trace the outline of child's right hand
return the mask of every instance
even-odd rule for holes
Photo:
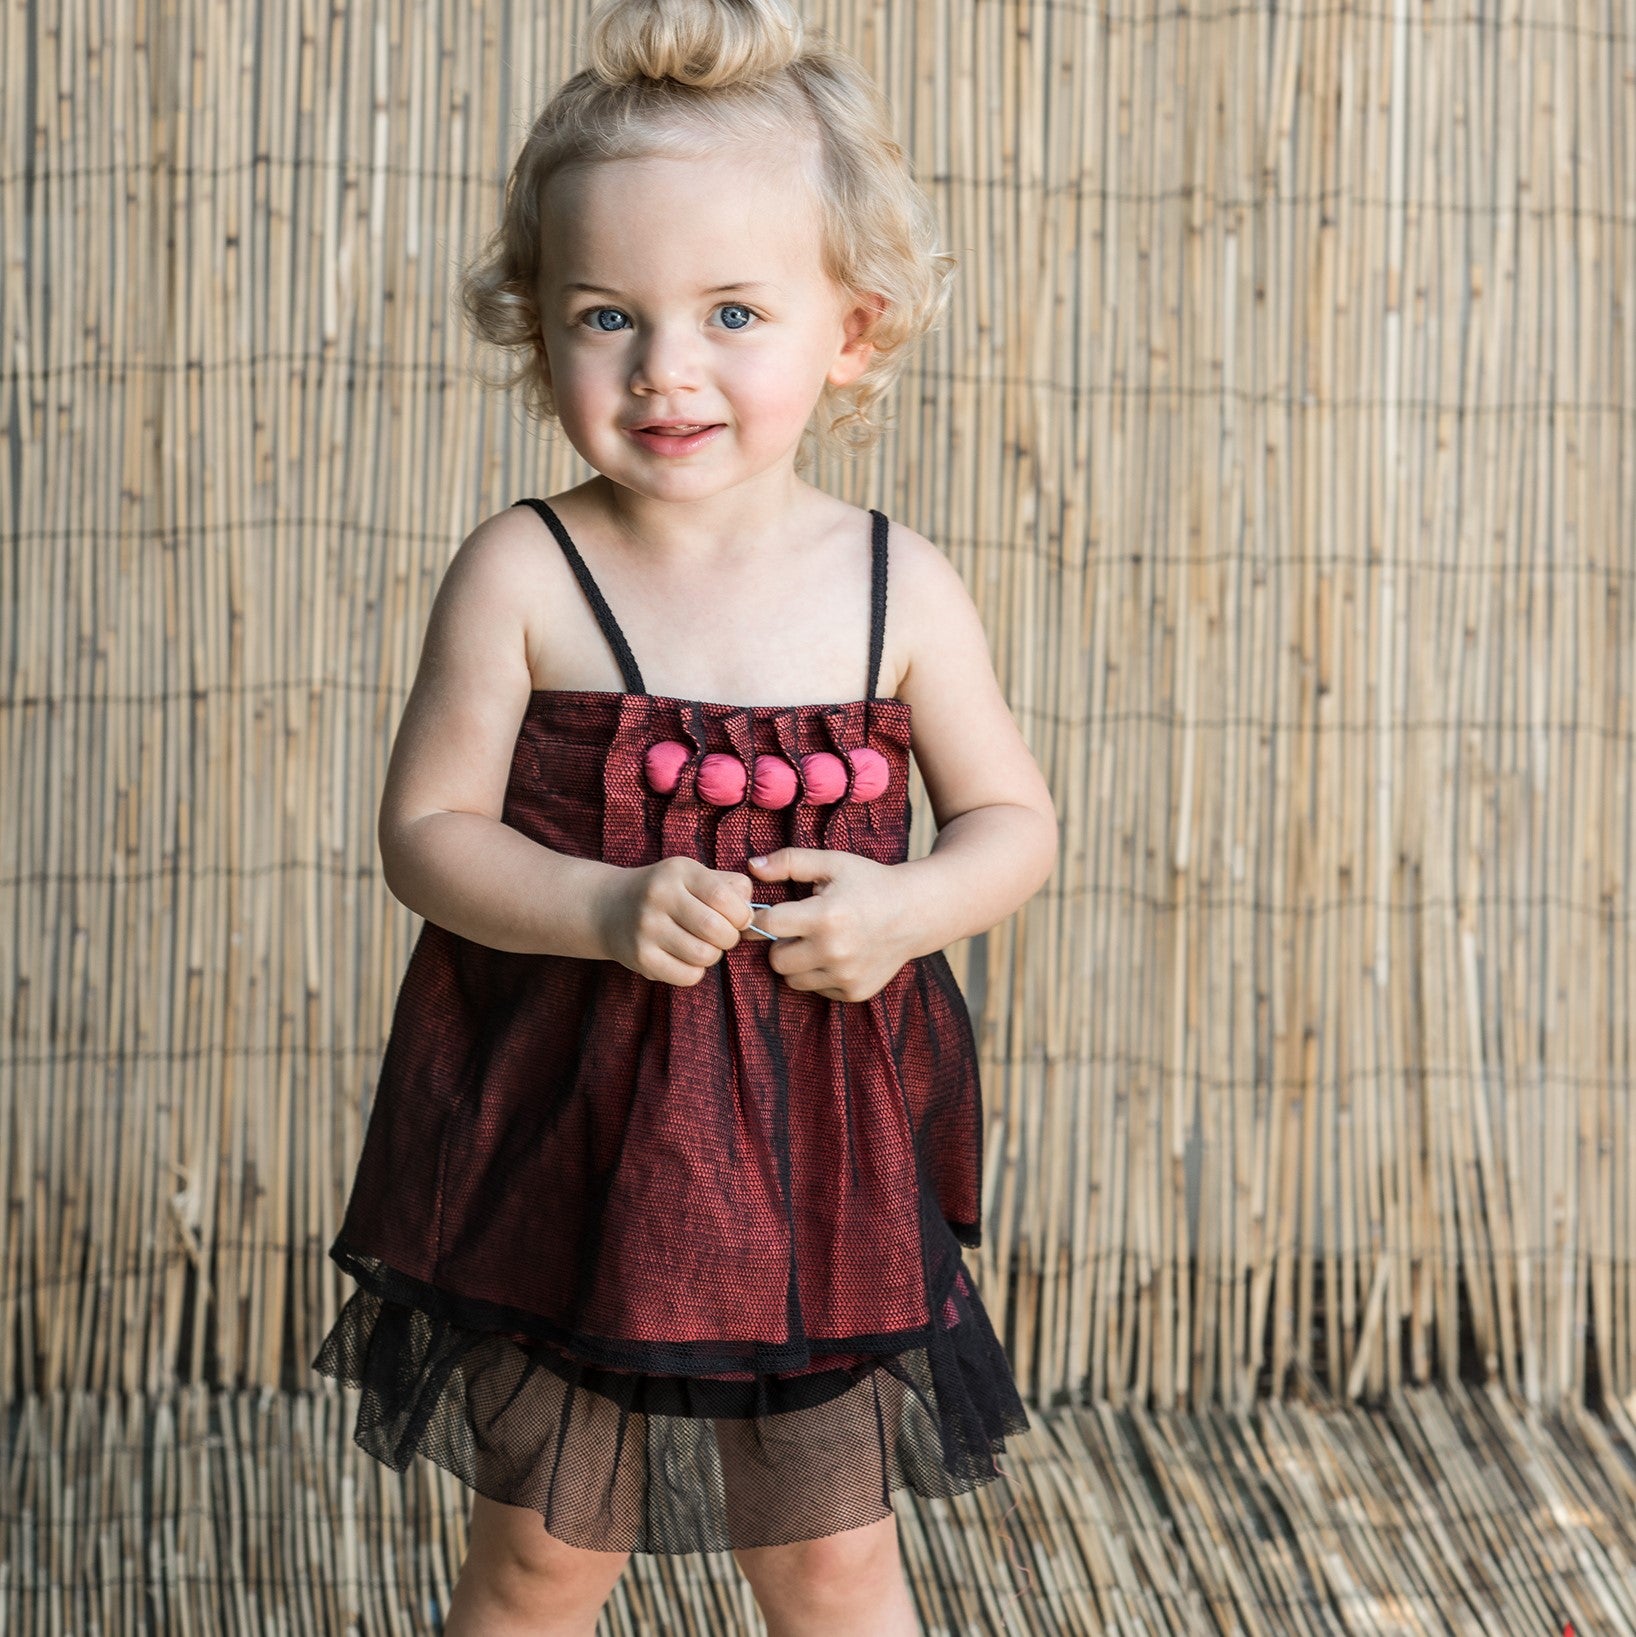
[[[613,959],[643,977],[684,987],[697,985],[707,969],[740,941],[740,934],[752,921],[752,880],[743,873],[714,869],[687,855],[671,855],[649,865],[624,869],[610,891],[603,921],[604,941]]]

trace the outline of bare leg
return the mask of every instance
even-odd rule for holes
[[[604,1603],[624,1568],[630,1552],[603,1552],[574,1547],[546,1533],[541,1513],[529,1508],[504,1505],[479,1493],[474,1495],[468,1549],[451,1600],[443,1637],[592,1637]]]
[[[734,1550],[734,1558],[750,1583],[767,1625],[768,1637],[919,1637],[921,1630],[901,1563],[895,1515],[874,1523],[817,1539],[778,1545]]]
[[[856,1389],[817,1407],[751,1420],[717,1420],[716,1434],[723,1465],[730,1532],[740,1539],[787,1537],[784,1543],[734,1549],[735,1562],[750,1583],[771,1637],[918,1637],[920,1630],[901,1562],[895,1515],[891,1512],[882,1436],[890,1447],[903,1414],[904,1384],[884,1368],[865,1378]]]

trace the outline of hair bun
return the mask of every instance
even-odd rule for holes
[[[587,22],[585,45],[586,71],[607,84],[668,79],[701,89],[713,89],[770,75],[792,63],[800,53],[805,26],[788,0],[598,0]]]

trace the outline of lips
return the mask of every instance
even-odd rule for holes
[[[626,430],[633,442],[650,452],[666,457],[689,457],[710,447],[716,439],[717,434],[725,429],[722,423],[704,423],[689,431],[663,426],[631,427]]]

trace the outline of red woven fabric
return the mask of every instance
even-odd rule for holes
[[[942,953],[911,960],[869,1001],[843,1004],[790,986],[768,966],[769,941],[746,936],[690,988],[649,981],[615,962],[495,951],[427,922],[402,982],[351,1197],[330,1254],[358,1283],[312,1366],[364,1390],[357,1441],[400,1471],[421,1452],[496,1499],[535,1507],[558,1537],[600,1550],[687,1551],[770,1544],[829,1533],[884,1517],[896,1486],[945,1497],[998,1476],[992,1455],[1029,1423],[959,1247],[978,1244],[983,1115],[969,1014]],[[544,847],[631,867],[682,852],[731,871],[783,845],[851,850],[890,865],[908,856],[910,705],[872,693],[838,705],[747,707],[626,692],[547,690],[532,695],[514,749],[502,819]],[[697,764],[712,751],[787,759],[869,746],[885,760],[886,788],[869,799],[797,800],[781,808],[718,804],[698,794]],[[642,773],[647,747],[667,738],[691,747],[674,790],[658,795]],[[757,883],[758,902],[808,894],[808,883]],[[876,532],[876,591],[884,586],[885,519]],[[638,677],[605,604],[598,616]]]

